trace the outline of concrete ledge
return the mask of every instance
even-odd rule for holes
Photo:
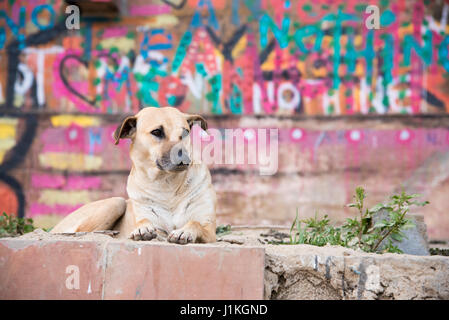
[[[390,254],[369,254],[356,252],[352,250],[339,247],[316,247],[304,245],[294,246],[267,246],[266,251],[266,269],[265,273],[266,299],[313,299],[380,300],[387,299],[391,300],[432,299],[449,299],[449,258],[440,256],[421,256]]]
[[[338,246],[284,245],[264,244],[286,236],[286,230],[274,231],[259,229],[261,230],[236,230],[224,236],[219,240],[230,242],[264,247],[266,256],[265,265],[265,299],[342,299],[355,300],[378,299],[406,300],[413,299],[449,299],[449,257],[439,256],[423,256],[404,254],[381,254],[367,253]]]
[[[0,239],[0,299],[319,299],[449,299],[449,257],[439,256],[420,256],[401,254],[368,254],[341,247],[330,246],[320,247],[305,245],[275,245],[266,243],[278,238],[285,230],[271,232],[267,229],[237,229],[228,234],[218,237],[218,243],[204,245],[196,244],[183,246],[155,240],[139,242],[115,239],[105,235],[91,234],[76,237],[52,235],[39,230],[21,237]],[[78,288],[74,288],[74,267],[78,268],[79,282]]]
[[[104,236],[100,237],[96,235],[92,239],[86,238],[74,239],[68,238],[42,239],[6,238],[0,240],[0,299],[263,299],[264,281],[264,249],[247,247],[219,247],[212,245],[191,245],[183,246],[160,242],[142,242],[120,241]],[[75,272],[79,274],[79,288],[76,288]]]

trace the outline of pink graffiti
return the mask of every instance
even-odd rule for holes
[[[124,27],[112,27],[114,28],[109,28],[105,30],[102,36],[103,38],[120,37],[126,36],[128,32],[128,28]]]
[[[413,131],[406,129],[402,129],[404,130],[401,130],[396,133],[396,141],[400,144],[409,144],[413,139],[415,135]]]
[[[58,175],[53,175],[37,174],[33,174],[31,180],[32,187],[37,188],[59,188],[65,185],[66,181],[64,176]]]
[[[149,4],[145,5],[132,5],[129,10],[129,14],[132,16],[145,16],[162,14],[166,14],[171,12],[171,7],[167,5],[160,5]]]
[[[47,128],[42,134],[41,139],[43,143],[42,152],[69,152],[74,153],[97,154],[101,153],[107,144],[112,147],[115,141],[112,136],[116,128],[116,125],[111,125],[105,128],[99,127],[90,127],[84,128],[74,124],[73,124],[66,128]],[[127,147],[129,144],[124,141],[119,145],[122,146]],[[98,140],[94,140],[93,136],[96,136]]]
[[[97,189],[101,187],[102,180],[101,177],[70,176],[66,177],[62,175],[34,174],[33,174],[31,180],[32,186],[35,188],[47,188],[51,189],[74,190],[78,190]]]
[[[28,210],[29,214],[28,216],[34,217],[39,215],[50,214],[55,214],[63,216],[67,215],[81,207],[84,204],[72,205],[61,205],[59,204],[51,206],[49,205],[37,203],[33,203],[30,205],[29,212]]]
[[[101,187],[102,180],[101,177],[90,177],[76,176],[72,176],[68,178],[67,183],[64,189],[71,190],[96,189],[97,189]]]

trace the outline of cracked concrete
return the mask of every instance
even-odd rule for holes
[[[263,234],[263,240],[267,239],[268,229],[243,230],[239,229],[219,238],[220,241],[227,241],[246,245],[261,246],[265,247],[265,299],[345,299],[350,300],[357,299],[361,300],[370,299],[396,299],[400,300],[417,299],[449,299],[449,258],[441,256],[422,256],[402,254],[371,254],[336,246],[319,247],[307,245],[282,245],[264,244],[259,235]],[[278,231],[289,233],[286,229]]]
[[[266,254],[265,283],[265,299],[449,299],[449,258],[437,256],[426,257],[392,254],[367,254],[339,247],[317,247],[306,245],[268,245],[265,250]]]

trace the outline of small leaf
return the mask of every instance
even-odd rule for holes
[[[412,220],[408,219],[402,227],[404,230],[411,229],[417,226],[415,224]]]
[[[375,213],[379,211],[384,208],[385,208],[385,205],[381,203],[376,205],[370,209],[369,210],[370,213]]]
[[[394,233],[392,235],[391,233],[391,237],[393,240],[400,241],[398,242],[402,241],[402,236],[398,234]]]

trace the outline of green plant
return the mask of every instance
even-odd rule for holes
[[[372,235],[368,244],[371,252],[376,252],[381,247],[382,243],[386,242],[384,251],[389,252],[401,252],[400,249],[393,245],[393,240],[401,242],[404,237],[403,231],[415,227],[414,223],[409,219],[406,218],[406,215],[409,211],[411,206],[424,206],[428,204],[428,201],[421,202],[413,199],[420,197],[420,195],[418,194],[407,195],[403,190],[400,195],[393,195],[388,203],[375,206],[370,211],[371,216],[381,210],[385,210],[388,214],[388,219],[383,219],[377,222],[368,230],[370,235]]]
[[[216,235],[222,236],[230,233],[231,231],[231,225],[218,225],[216,229]]]
[[[365,190],[361,187],[357,187],[355,191],[354,202],[347,207],[356,208],[359,214],[356,217],[347,219],[345,223],[340,227],[330,225],[330,220],[326,214],[323,219],[318,219],[316,214],[314,218],[303,220],[298,219],[298,211],[290,229],[290,244],[308,244],[322,246],[327,244],[344,246],[355,249],[360,249],[367,252],[382,252],[403,253],[394,243],[393,240],[398,241],[402,241],[404,235],[403,231],[414,226],[413,222],[405,217],[412,205],[423,206],[429,203],[428,201],[420,202],[413,199],[420,196],[416,194],[409,195],[404,192],[398,195],[393,195],[387,203],[383,204],[379,204],[370,209],[365,209],[364,202],[366,197]],[[374,215],[381,211],[383,210],[388,214],[388,218],[382,219],[374,223]]]
[[[33,225],[33,220],[29,218],[18,218],[11,215],[8,215],[4,212],[0,217],[0,237],[11,237],[25,234],[34,230],[35,229]]]
[[[330,220],[326,214],[323,219],[319,220],[316,213],[315,217],[304,220],[300,220],[298,211],[290,229],[290,244],[310,244],[312,245],[323,246],[327,244],[336,245],[345,245],[340,229],[329,224]]]

